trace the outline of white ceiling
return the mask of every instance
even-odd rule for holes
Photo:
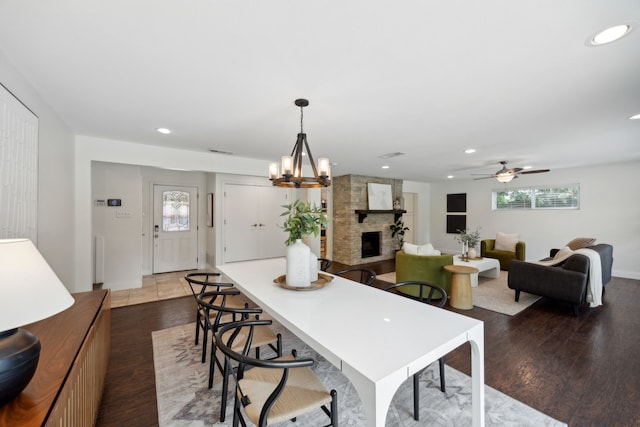
[[[0,0],[0,49],[75,133],[207,152],[211,148],[232,152],[239,156],[275,160],[290,152],[299,128],[299,110],[292,102],[299,97],[308,98],[304,125],[314,157],[331,157],[334,175],[352,174],[384,176],[421,181],[438,181],[450,174],[468,180],[472,173],[492,173],[500,169],[499,160],[510,160],[509,165],[553,169],[640,159],[640,121],[627,118],[640,112],[640,4],[637,0],[511,0],[387,1],[221,0]],[[637,27],[631,34],[610,45],[588,48],[584,42],[598,30],[629,21]],[[405,155],[385,161],[377,156],[402,151]],[[160,126],[174,130],[170,136],[154,132]],[[466,148],[476,148],[476,154],[463,154]]]

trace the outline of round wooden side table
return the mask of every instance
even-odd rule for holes
[[[442,268],[452,273],[451,286],[450,304],[453,308],[468,310],[473,308],[471,285],[471,279],[469,275],[480,272],[477,268],[468,266],[456,265],[447,265]]]

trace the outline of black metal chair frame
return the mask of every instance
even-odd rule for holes
[[[241,405],[245,406],[250,403],[248,396],[244,395],[238,381],[243,378],[244,371],[253,367],[278,369],[282,370],[282,376],[277,386],[267,399],[260,413],[259,427],[266,427],[270,411],[285,388],[290,369],[305,367],[310,367],[316,362],[312,359],[274,360],[255,359],[248,356],[250,351],[254,328],[258,326],[267,326],[272,324],[271,320],[258,320],[253,320],[229,323],[221,326],[216,334],[216,339],[218,347],[225,356],[225,365],[230,358],[238,362],[238,368],[233,374],[236,381],[236,390],[234,402],[234,409],[233,426],[237,427],[239,422],[243,427],[247,426],[242,414]],[[320,407],[330,419],[332,423],[325,427],[331,426],[338,427],[337,391],[331,389],[330,393],[332,398],[330,409],[324,405]],[[242,327],[250,328],[242,353],[235,352],[232,348],[234,341]],[[222,338],[226,332],[233,330],[225,344]],[[292,350],[295,358],[296,351]]]
[[[218,291],[224,288],[229,288],[233,287],[233,283],[215,282],[210,282],[208,278],[213,277],[219,278],[222,274],[213,272],[197,272],[195,273],[190,273],[185,275],[185,279],[189,285],[195,300],[196,300],[196,314],[195,345],[198,345],[200,329],[204,330],[203,331],[202,363],[206,362],[206,356],[208,337],[208,330],[207,323],[203,315],[203,311],[198,302],[198,296],[201,296],[207,292],[213,290]],[[196,292],[194,285],[197,285],[201,286],[200,291]]]
[[[447,301],[447,294],[444,289],[437,285],[426,282],[416,281],[403,281],[384,288],[385,291],[394,291],[402,296],[432,305],[440,308],[444,307]],[[424,370],[424,368],[413,375],[414,401],[414,419],[419,422],[419,377]],[[444,393],[446,389],[445,384],[444,357],[439,358],[440,390]],[[419,286],[419,294],[416,296],[404,293],[398,289],[407,286]]]
[[[318,258],[319,266],[320,271],[327,271],[328,268],[332,265],[332,261],[330,259],[324,258]]]
[[[224,304],[227,297],[241,294],[236,288],[231,290],[211,291],[197,297],[198,302],[207,314],[212,311],[216,313],[212,323],[210,315],[205,316],[205,322],[207,322],[207,327],[212,330],[212,342],[210,360],[208,386],[210,390],[213,386],[214,374],[216,366],[220,371],[222,375],[222,389],[220,423],[225,420],[228,386],[229,375],[233,374],[236,368],[231,367],[226,357],[223,364],[218,358],[216,354],[216,349],[220,346],[215,334],[226,324],[236,323],[240,320],[248,320],[251,315],[255,316],[255,320],[262,313],[262,309],[245,307],[246,308],[226,307]],[[273,358],[282,357],[282,343],[281,334],[276,334],[276,345],[270,344],[268,346],[277,354]],[[231,314],[233,319],[229,322],[223,322],[222,317],[226,314]],[[260,347],[255,347],[256,360],[260,358]],[[216,304],[213,302],[219,302],[222,304]]]
[[[359,282],[368,286],[372,286],[375,282],[377,278],[376,273],[372,270],[364,268],[347,268],[334,273],[332,274],[344,277],[347,273],[359,273],[360,277]]]

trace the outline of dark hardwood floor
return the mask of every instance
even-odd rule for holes
[[[572,426],[640,426],[640,281],[614,278],[606,287],[604,306],[594,309],[582,308],[578,318],[572,316],[571,307],[543,298],[531,307],[512,317],[478,308],[466,311],[449,309],[485,322],[485,380],[486,384],[532,407]],[[192,296],[112,309],[112,349],[105,389],[96,426],[157,426],[157,413],[151,332],[195,321],[195,308]],[[467,344],[446,356],[446,364],[470,375],[470,352]],[[367,265],[379,274],[394,270],[393,261]],[[329,271],[335,271],[346,266],[335,263]],[[426,331],[424,336],[415,339],[429,339]],[[379,288],[385,282],[376,282]]]

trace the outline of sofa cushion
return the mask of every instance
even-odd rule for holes
[[[567,243],[565,246],[569,247],[572,250],[576,250],[582,248],[583,248],[594,245],[596,240],[595,238],[589,238],[579,237],[581,238],[576,238]]]
[[[423,245],[418,245],[407,243],[403,243],[403,251],[408,254],[414,255],[431,256],[441,255],[441,252],[435,249],[431,243]]]
[[[404,242],[402,249],[405,253],[413,255],[417,255],[418,253],[418,245],[413,244]]]
[[[499,250],[511,252],[515,252],[516,248],[516,244],[518,243],[519,239],[519,234],[510,234],[498,232],[495,240],[495,244],[494,249]]]
[[[553,258],[554,260],[558,260],[566,258],[573,254],[573,250],[568,246],[565,246],[556,253]]]

